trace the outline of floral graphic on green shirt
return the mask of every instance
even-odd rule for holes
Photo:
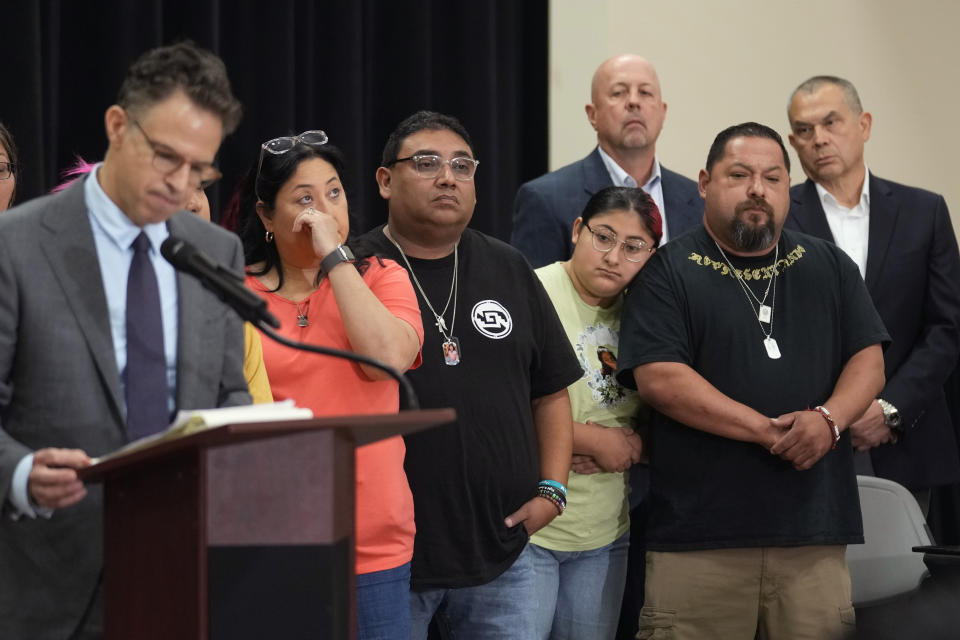
[[[584,371],[584,378],[595,402],[601,407],[609,410],[623,403],[627,395],[627,391],[617,381],[615,377],[617,362],[618,335],[616,331],[601,322],[584,328],[578,335],[575,347],[576,354]]]

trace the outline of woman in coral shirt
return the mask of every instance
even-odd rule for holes
[[[235,200],[247,265],[247,285],[266,299],[270,311],[281,321],[280,333],[295,340],[357,352],[381,360],[401,371],[419,365],[423,333],[419,308],[407,273],[394,262],[373,257],[356,263],[343,244],[349,232],[347,199],[341,179],[344,163],[341,153],[329,144],[323,131],[309,131],[296,136],[278,137],[263,144],[256,174],[244,184]],[[356,549],[358,638],[409,638],[409,570],[414,536],[413,501],[403,468],[405,450],[402,438],[396,437],[356,449]],[[398,412],[399,384],[378,369],[345,360],[298,351],[264,339],[263,354],[274,397],[278,400],[291,398],[320,416]]]

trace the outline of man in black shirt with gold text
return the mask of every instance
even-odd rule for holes
[[[862,542],[862,527],[848,426],[862,414],[884,383],[882,345],[889,340],[853,262],[832,244],[782,228],[789,208],[789,158],[778,133],[763,125],[747,123],[726,129],[716,137],[698,181],[705,204],[704,227],[663,247],[646,266],[624,303],[619,380],[634,383],[644,399],[656,409],[649,446],[651,470],[646,591],[638,638],[655,628],[672,627],[675,639],[836,638],[853,629],[850,581],[844,557],[846,544]]]

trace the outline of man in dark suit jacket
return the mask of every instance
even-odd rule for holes
[[[801,84],[792,96],[788,112],[792,132],[789,138],[809,179],[791,189],[791,207],[786,226],[838,243],[858,264],[875,305],[893,341],[885,353],[886,384],[879,397],[859,420],[850,425],[852,442],[859,452],[858,471],[897,481],[915,492],[924,507],[931,487],[960,481],[960,460],[943,388],[960,355],[960,256],[945,200],[937,194],[878,178],[867,171],[863,157],[864,144],[869,138],[872,116],[863,110],[856,89],[845,79],[819,75]]]
[[[511,243],[523,253],[534,267],[568,259],[572,252],[572,224],[592,195],[609,185],[640,187],[649,193],[660,209],[664,223],[663,242],[702,223],[703,205],[695,182],[661,166],[657,160],[655,146],[664,121],[667,105],[662,101],[659,82],[655,69],[646,59],[627,53],[601,63],[593,78],[590,104],[585,105],[588,119],[597,133],[598,147],[585,158],[522,185],[515,199]]]
[[[238,238],[181,209],[194,191],[220,175],[212,164],[223,136],[236,127],[241,108],[231,94],[223,63],[213,54],[182,43],[146,53],[129,69],[116,104],[107,109],[105,122],[109,145],[104,163],[65,192],[31,201],[0,216],[0,433],[0,490],[3,498],[0,531],[0,638],[97,638],[102,633],[100,595],[102,496],[98,487],[84,488],[75,470],[90,464],[90,459],[120,447],[147,422],[133,424],[143,405],[157,404],[151,427],[163,428],[173,411],[250,403],[242,368],[243,342],[241,320],[191,277],[178,275],[158,254],[159,244],[169,235],[189,238],[212,257],[242,273],[243,255]],[[144,355],[135,341],[141,332],[124,303],[141,295],[136,286],[127,290],[129,265],[138,261],[142,270],[144,245],[153,276],[156,305],[142,305],[157,311],[139,324],[154,326],[160,347]],[[159,374],[160,384],[137,397],[129,394],[139,386],[129,372],[134,361]]]

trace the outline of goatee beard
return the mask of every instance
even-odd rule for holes
[[[767,223],[762,226],[758,227],[751,226],[736,218],[731,225],[731,238],[734,245],[739,251],[751,253],[763,250],[772,246],[774,238],[775,231],[772,219],[768,219]]]
[[[774,224],[772,207],[766,202],[762,200],[750,200],[739,203],[736,208],[736,214],[730,225],[730,237],[735,247],[740,251],[751,253],[764,250],[772,246],[775,236],[776,229]],[[766,212],[766,221],[760,226],[751,225],[741,220],[741,213],[748,209],[758,209]]]

